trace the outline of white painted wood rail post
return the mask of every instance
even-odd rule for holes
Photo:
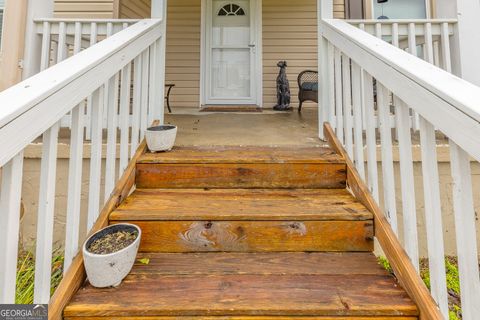
[[[377,81],[377,99],[380,135],[381,140],[383,184],[385,206],[387,217],[395,234],[398,236],[398,227],[396,203],[394,169],[392,149],[392,141],[390,117],[390,92],[381,83]]]
[[[476,241],[476,235],[474,203],[472,188],[472,180],[469,155],[452,141],[450,141],[451,166],[453,182],[453,197],[457,248],[462,308],[462,315],[464,320],[474,320],[480,313],[480,285],[478,259],[478,251]]]
[[[319,93],[318,102],[319,139],[324,139],[323,128],[323,123],[329,119],[328,110],[330,110],[330,105],[333,98],[330,96],[332,91],[334,78],[328,75],[330,75],[329,71],[333,62],[331,59],[333,58],[329,53],[327,39],[323,36],[322,21],[324,19],[333,19],[333,0],[317,0],[318,42],[318,58],[319,86],[318,95]]]
[[[162,125],[164,122],[165,90],[165,69],[166,47],[166,28],[167,20],[168,0],[152,0],[151,13],[151,18],[158,18],[162,19],[162,36],[154,45],[156,49],[155,52],[156,56],[155,58],[156,62],[154,65],[155,81],[152,82],[158,86],[153,91],[154,94],[152,98],[154,99],[153,104],[154,107],[153,114],[155,120],[159,120]]]
[[[400,159],[400,173],[402,201],[405,249],[417,271],[419,271],[418,235],[417,226],[417,219],[415,197],[414,173],[410,125],[410,111],[408,106],[401,100],[394,95],[394,100]]]
[[[23,150],[3,167],[1,182],[0,205],[0,233],[0,250],[1,254],[0,261],[0,304],[11,304],[15,303],[16,274],[17,265],[18,249],[20,219],[21,197],[23,168]]]
[[[368,183],[369,188],[375,200],[379,203],[378,173],[377,162],[377,154],[376,129],[375,112],[374,107],[375,109],[373,86],[373,77],[365,71],[363,71],[363,103],[365,106],[366,137],[367,151]]]
[[[92,114],[91,123],[92,133],[91,156],[90,163],[89,186],[87,228],[87,230],[90,230],[94,224],[98,216],[100,208],[101,171],[102,161],[102,120],[104,87],[102,86],[92,94]]]
[[[53,236],[54,218],[55,200],[58,138],[60,123],[58,122],[43,134],[43,142],[41,166],[40,186],[38,207],[37,230],[35,266],[34,304],[44,304],[48,303],[50,296],[51,267]]]
[[[435,128],[425,119],[420,116],[420,133],[422,160],[423,186],[424,192],[425,216],[427,236],[427,242],[429,261],[431,284],[431,292],[433,297],[438,304],[444,317],[448,318],[448,303],[444,255],[444,249],[442,219],[438,163],[436,149]]]
[[[39,72],[40,70],[40,54],[42,47],[42,37],[37,34],[34,19],[39,18],[48,18],[53,17],[54,5],[54,0],[29,0],[28,5],[26,21],[24,58],[24,68],[22,74],[22,79],[25,79]]]

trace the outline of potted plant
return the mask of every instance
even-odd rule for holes
[[[172,149],[174,145],[177,133],[177,127],[173,125],[157,125],[159,126],[148,127],[146,133],[146,140],[148,148],[152,152],[157,152],[168,151]]]
[[[140,243],[141,235],[141,230],[137,225],[123,223],[109,226],[97,232],[88,238],[83,247],[83,255],[85,267],[89,281],[94,287],[102,288],[120,285],[121,281],[128,275],[134,264]]]

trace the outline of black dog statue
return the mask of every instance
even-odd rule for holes
[[[292,109],[290,106],[291,98],[290,87],[286,72],[287,62],[285,61],[281,61],[276,64],[281,69],[277,78],[277,105],[275,105],[273,109],[277,111],[287,111]]]

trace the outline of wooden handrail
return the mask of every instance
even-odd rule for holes
[[[124,30],[88,49],[0,93],[0,123],[0,145],[2,145],[2,152],[0,156],[0,168],[46,130],[57,122],[96,89],[106,82],[123,66],[129,63],[140,53],[161,37],[161,20],[144,20],[128,29]]]
[[[347,186],[354,196],[373,213],[375,226],[375,235],[392,267],[397,278],[412,299],[417,305],[420,311],[420,318],[423,320],[433,320],[444,319],[437,305],[433,299],[429,291],[416,271],[407,254],[397,238],[384,214],[363,181],[349,156],[336,136],[329,123],[325,123],[324,128],[324,135],[329,144],[336,152],[344,157],[347,165]]]
[[[322,20],[321,36],[325,37],[328,41],[360,66],[419,114],[429,121],[436,128],[441,131],[476,159],[480,161],[480,125],[480,88],[395,47],[343,21],[335,20]]]

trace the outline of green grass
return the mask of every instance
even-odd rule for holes
[[[462,319],[461,311],[460,294],[460,289],[458,269],[458,265],[457,261],[455,257],[445,257],[446,274],[447,288],[449,296],[449,320],[458,320]],[[420,276],[426,285],[430,290],[430,276],[427,259],[421,259],[420,264]],[[393,274],[393,271],[391,265],[385,257],[379,257],[378,260],[379,264],[383,266],[387,271]]]
[[[35,268],[35,262],[33,254],[27,251],[23,252],[19,253],[17,268],[16,287],[16,293],[15,304],[33,304]],[[52,260],[51,296],[59,284],[63,276],[63,255],[59,253],[54,253]]]

